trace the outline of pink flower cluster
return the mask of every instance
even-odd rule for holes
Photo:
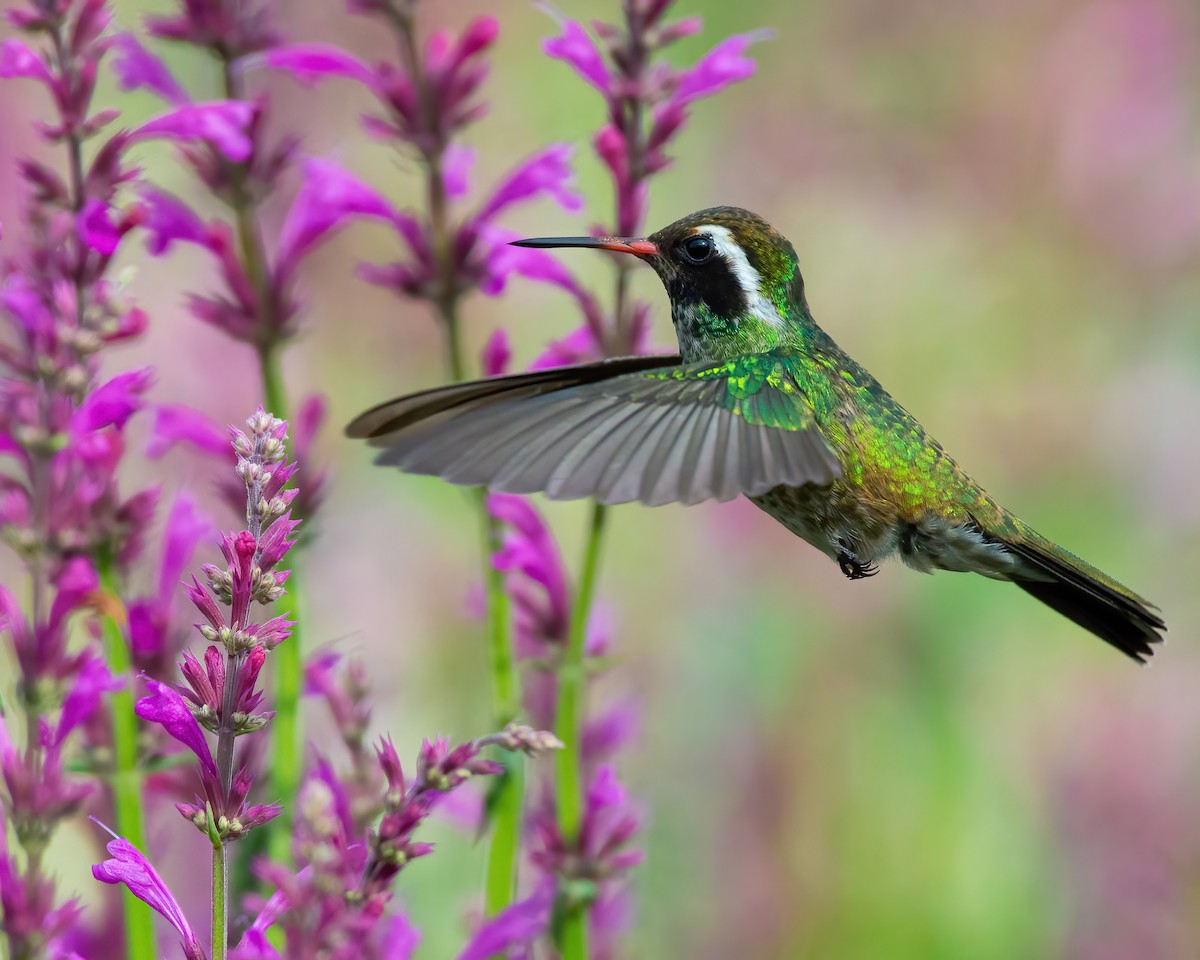
[[[65,163],[25,158],[19,168],[29,191],[14,255],[0,269],[0,322],[7,328],[0,351],[0,450],[8,467],[0,477],[0,533],[25,563],[29,576],[28,603],[18,603],[12,591],[0,587],[0,624],[11,637],[19,670],[15,692],[27,735],[22,749],[0,735],[0,759],[6,787],[4,811],[24,856],[0,850],[2,927],[18,956],[36,942],[58,950],[72,931],[73,904],[55,905],[54,883],[41,871],[42,852],[60,821],[80,811],[92,785],[66,777],[63,756],[68,734],[83,729],[88,747],[108,747],[105,725],[90,723],[104,699],[126,679],[112,677],[92,642],[68,646],[69,624],[79,614],[121,626],[125,607],[114,592],[141,553],[158,498],[154,488],[122,496],[116,475],[126,449],[125,426],[143,406],[153,378],[148,368],[100,377],[105,350],[142,334],[148,318],[108,275],[125,238],[144,220],[141,206],[119,207],[117,193],[137,178],[128,154],[137,143],[160,138],[220,152],[243,138],[247,114],[235,103],[175,105],[135,129],[115,129],[118,112],[93,106],[100,71],[111,50],[110,11],[104,0],[33,0],[5,15],[21,35],[0,43],[0,77],[32,80],[48,93],[54,116],[37,127],[47,146],[60,150]]]
[[[566,63],[603,97],[608,119],[592,139],[593,148],[612,178],[616,200],[614,222],[594,228],[596,235],[638,237],[644,230],[650,178],[671,164],[667,150],[682,131],[692,104],[752,75],[756,64],[744,55],[747,46],[769,35],[760,31],[726,38],[690,67],[676,68],[663,58],[663,51],[679,40],[701,30],[699,17],[665,23],[673,0],[634,0],[624,5],[625,19],[621,24],[593,22],[595,40],[582,25],[545,6],[559,21],[562,33],[544,42],[543,49],[548,56]],[[568,365],[610,356],[645,353],[649,328],[649,304],[621,296],[609,312],[591,292],[569,279],[559,284],[574,297],[585,323],[573,333],[550,344],[532,368]],[[617,270],[626,271],[629,265],[619,261]]]
[[[512,928],[498,922],[503,917],[527,933],[512,938],[514,944],[543,933],[550,914],[538,906],[555,889],[568,891],[580,907],[589,908],[595,943],[612,946],[628,921],[627,896],[623,882],[627,870],[641,862],[642,852],[627,848],[639,828],[639,818],[607,759],[635,733],[637,714],[630,704],[616,702],[605,711],[596,710],[584,726],[582,758],[590,782],[579,837],[572,842],[563,837],[556,820],[554,796],[548,789],[536,794],[528,815],[531,861],[542,873],[529,897],[495,919],[487,928],[494,939]],[[501,549],[492,561],[506,575],[516,631],[516,651],[525,666],[522,685],[525,710],[534,724],[552,724],[556,709],[558,681],[556,670],[566,642],[572,601],[567,574],[551,531],[526,498],[508,494],[490,494],[487,508],[507,529]],[[593,610],[588,627],[585,652],[592,658],[608,653],[609,639],[602,612]],[[531,919],[545,915],[546,921],[538,928]]]
[[[499,23],[491,16],[473,20],[457,38],[444,31],[435,32],[419,49],[406,4],[356,3],[351,9],[374,18],[400,35],[402,49],[411,51],[402,62],[366,63],[345,50],[321,43],[275,47],[264,56],[269,66],[290,72],[305,84],[336,77],[360,83],[375,99],[378,110],[361,118],[365,131],[423,159],[431,169],[438,195],[437,212],[426,219],[408,212],[390,211],[389,217],[404,251],[402,258],[387,264],[363,264],[359,276],[402,295],[441,304],[478,289],[489,295],[499,294],[512,274],[571,288],[571,276],[550,256],[541,251],[508,246],[517,235],[497,225],[498,218],[512,206],[546,195],[568,211],[581,210],[582,199],[571,189],[570,148],[560,144],[543,149],[519,164],[453,225],[448,222],[445,207],[467,198],[474,152],[453,139],[486,111],[475,95],[487,72],[486,52],[496,39]]]

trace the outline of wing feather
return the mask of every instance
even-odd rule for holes
[[[518,493],[539,491],[558,499],[593,497],[604,504],[637,500],[654,505],[759,494],[775,486],[830,482],[841,473],[838,460],[816,426],[801,384],[790,379],[785,359],[769,354],[679,368],[677,358],[628,358],[441,387],[379,405],[356,419],[346,432],[383,448],[377,461],[414,473],[438,475],[452,482]]]

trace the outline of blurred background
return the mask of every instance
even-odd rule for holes
[[[848,582],[834,565],[745,503],[687,509],[622,507],[613,514],[600,591],[612,621],[617,664],[594,695],[637,702],[640,729],[619,767],[646,814],[630,958],[1175,958],[1200,956],[1200,494],[1200,11],[1191,0],[768,0],[679,2],[677,14],[703,16],[706,30],[676,48],[689,61],[727,34],[769,26],[775,38],[751,48],[758,74],[696,108],[673,165],[651,189],[652,229],[704,205],[737,204],[762,213],[795,242],[816,320],[891,391],[999,499],[1020,516],[1162,606],[1170,642],[1145,669],[1009,586],[948,573],[925,579],[893,564],[872,581]],[[486,733],[491,714],[481,631],[466,602],[478,578],[477,517],[460,489],[371,467],[369,451],[340,437],[340,426],[368,404],[442,380],[441,336],[428,314],[352,277],[357,260],[393,254],[388,233],[355,226],[309,263],[302,339],[285,354],[291,393],[326,392],[332,413],[316,453],[334,472],[304,567],[310,596],[305,642],[368,659],[376,686],[376,723],[411,757],[423,735]],[[575,234],[612,215],[609,183],[587,144],[602,119],[599,97],[538,47],[555,22],[525,1],[427,3],[422,17],[456,25],[485,10],[501,17],[485,120],[471,129],[479,196],[518,159],[549,140],[577,142],[578,182],[589,206],[580,217],[546,205],[521,210],[505,223],[530,234]],[[157,367],[156,401],[190,403],[222,421],[241,421],[258,401],[254,356],[186,315],[181,291],[204,288],[205,258],[185,249],[162,262],[130,256],[131,287],[152,318],[147,340],[118,361]],[[349,83],[304,90],[286,77],[263,76],[281,123],[304,134],[306,151],[335,158],[400,202],[416,202],[417,172],[362,134],[355,118],[368,103]],[[452,956],[481,883],[484,847],[443,825],[437,854],[405,872],[398,887],[424,937],[419,957]],[[502,299],[469,302],[465,332],[477,346],[498,326],[509,330],[521,364],[580,322],[565,294],[515,279]],[[8,84],[0,101],[0,220],[16,220],[20,203],[13,161],[36,146],[29,126],[42,107],[31,85]],[[291,39],[338,42],[367,58],[392,53],[337,3],[284,3]],[[96,895],[80,850],[100,843],[83,829],[59,838],[64,888]],[[196,835],[165,818],[151,840],[179,884]],[[581,504],[544,504],[574,569],[587,515]],[[197,462],[178,452],[150,467],[171,494],[185,484],[213,493]],[[187,196],[196,194],[167,150],[145,149],[149,177]],[[653,342],[673,345],[665,298],[648,269],[636,281],[657,307]],[[607,260],[582,254],[567,261],[598,292],[612,289]],[[158,45],[194,90],[215,68]],[[580,19],[617,17],[618,4],[562,0],[563,12]],[[131,122],[158,109],[153,101],[109,91]],[[166,4],[117,3],[124,27]]]

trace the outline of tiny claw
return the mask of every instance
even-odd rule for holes
[[[873,577],[879,572],[878,566],[872,562],[862,563],[853,555],[844,550],[838,553],[837,560],[840,570],[848,579],[857,580]]]

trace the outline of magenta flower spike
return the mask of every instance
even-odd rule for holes
[[[29,583],[0,594],[0,615],[8,624],[18,670],[7,707],[20,714],[29,733],[24,750],[4,752],[5,811],[23,851],[21,872],[8,879],[0,925],[13,956],[68,955],[81,940],[59,938],[59,919],[73,917],[73,907],[57,904],[42,852],[61,820],[78,812],[91,784],[65,776],[66,763],[86,769],[99,754],[109,758],[118,827],[141,843],[139,749],[129,690],[134,679],[121,652],[127,625],[123,588],[153,522],[158,489],[122,493],[119,482],[129,425],[145,408],[154,377],[148,368],[124,371],[108,355],[110,346],[140,336],[148,321],[110,271],[142,217],[143,207],[125,201],[139,174],[129,154],[145,139],[169,137],[188,149],[211,149],[210,142],[236,145],[249,115],[241,106],[173,104],[170,112],[133,130],[117,128],[117,112],[94,103],[98,80],[114,49],[107,0],[30,1],[13,6],[6,18],[20,35],[0,42],[0,76],[32,81],[48,93],[46,112],[35,128],[42,149],[18,149],[26,196],[19,223],[7,224],[11,254],[0,269],[0,325],[4,326],[0,399],[0,443],[11,466],[0,490],[0,532],[26,565]],[[150,917],[137,911],[126,930],[132,956],[152,950]],[[112,654],[111,669],[97,654],[95,641],[103,631]],[[78,757],[70,752],[75,742],[87,747]]]

